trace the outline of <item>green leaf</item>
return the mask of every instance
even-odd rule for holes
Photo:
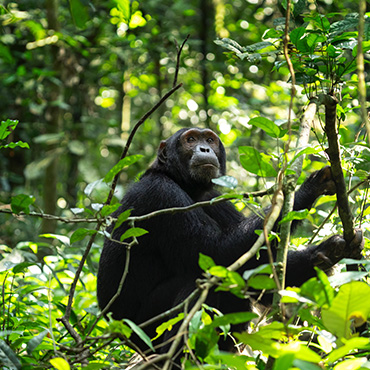
[[[265,289],[267,290],[276,289],[276,284],[273,278],[267,275],[266,275],[258,274],[260,275],[252,276],[248,281],[248,285],[253,288],[256,289],[261,290]]]
[[[4,354],[4,358],[9,361],[10,364],[14,366],[17,370],[21,370],[22,368],[22,366],[19,360],[16,355],[13,351],[6,343],[4,340],[0,339],[0,349],[3,353]]]
[[[34,266],[38,264],[34,262],[23,262],[21,263],[20,263],[15,266],[14,266],[12,270],[14,274],[21,273],[22,273],[30,266]]]
[[[258,127],[265,131],[268,135],[274,138],[279,138],[283,136],[282,131],[279,126],[278,126],[272,121],[264,117],[253,117],[248,123],[256,127]]]
[[[147,230],[140,228],[135,227],[129,229],[120,237],[120,241],[124,241],[126,239],[133,237],[138,237],[147,234],[148,232]]]
[[[142,155],[133,155],[124,158],[117,163],[107,174],[104,178],[103,181],[107,183],[111,182],[116,175],[125,167],[129,166],[136,162],[144,156]]]
[[[290,222],[294,220],[301,220],[306,219],[309,213],[309,210],[305,209],[304,210],[296,211],[292,211],[287,214],[279,223],[280,224],[287,222]]]
[[[231,176],[221,176],[221,177],[213,179],[212,178],[212,182],[219,186],[226,187],[232,189],[233,189],[237,186],[238,182],[239,181],[235,178]]]
[[[118,9],[121,13],[121,15],[127,23],[129,22],[130,18],[130,0],[115,0]]]
[[[130,337],[132,333],[132,329],[128,326],[123,323],[123,321],[119,320],[113,320],[109,322],[109,325],[108,330],[113,333],[118,333],[122,335],[127,338],[131,338]]]
[[[250,358],[244,355],[238,354],[240,353],[235,354],[226,352],[217,352],[210,354],[210,358],[217,364],[222,364],[218,367],[215,366],[217,365],[212,366],[212,369],[224,369],[224,365],[228,369],[232,369],[241,370],[248,369],[247,365],[246,365],[250,359]]]
[[[78,28],[83,29],[86,27],[86,22],[90,19],[89,15],[88,10],[81,0],[71,0],[69,1],[70,7],[70,9],[74,22]]]
[[[72,244],[85,238],[86,236],[95,234],[97,231],[95,230],[83,228],[79,228],[81,229],[77,229],[72,235],[70,239],[70,243]]]
[[[1,148],[9,148],[14,149],[16,147],[26,148],[28,149],[30,148],[28,143],[20,141],[16,142],[12,142],[8,144],[1,146],[0,147]]]
[[[236,54],[240,54],[245,52],[246,51],[245,48],[240,45],[235,41],[231,39],[227,38],[223,38],[222,40],[216,40],[214,41],[216,44],[236,53]]]
[[[306,32],[306,28],[304,27],[298,27],[294,29],[293,29],[290,34],[290,38],[291,40],[298,50],[304,53],[309,51],[306,38],[304,38]]]
[[[261,41],[263,42],[258,42],[254,44],[246,46],[244,49],[244,50],[248,52],[252,52],[264,49],[273,45],[271,42],[267,41]]]
[[[369,350],[370,346],[369,339],[364,337],[355,337],[346,341],[345,344],[337,349],[335,349],[328,355],[327,360],[330,363],[332,363],[343,357],[344,357],[354,351],[362,350],[365,349]]]
[[[293,14],[295,18],[301,15],[301,14],[305,9],[307,5],[307,0],[298,0],[297,2],[293,3]]]
[[[229,271],[226,267],[216,265],[218,266],[212,266],[208,271],[211,275],[216,276],[221,278],[225,278],[228,275]]]
[[[307,43],[311,50],[315,50],[315,49],[318,44],[326,41],[326,37],[323,35],[311,32],[308,36],[307,39]]]
[[[257,314],[250,312],[235,312],[237,313],[226,314],[221,316],[217,316],[215,317],[210,325],[215,328],[217,327],[221,327],[227,325],[235,325],[248,322],[255,318],[259,317],[258,316]]]
[[[139,337],[151,350],[155,352],[155,350],[152,344],[150,339],[144,331],[133,322],[132,321],[128,319],[124,319],[123,321],[127,323],[130,327]]]
[[[272,159],[270,156],[264,155],[262,156],[260,152],[258,152],[255,148],[247,146],[239,147],[240,159],[242,166],[248,171],[262,177],[274,177],[278,174],[271,164]]]
[[[245,270],[243,274],[243,279],[247,281],[249,280],[251,276],[261,273],[262,274],[270,274],[272,273],[272,269],[270,264],[263,264],[251,270]]]
[[[157,335],[151,340],[154,340],[158,338],[166,331],[171,331],[174,325],[181,321],[184,317],[184,313],[182,312],[175,317],[163,323],[156,328],[156,331]]]
[[[272,333],[268,330],[261,330],[258,332],[253,334],[243,333],[233,333],[237,338],[244,343],[249,345],[254,350],[258,350],[262,351],[266,355],[270,355],[273,357],[278,358],[284,355],[289,354],[293,354],[296,359],[298,359],[310,362],[315,362],[317,363],[321,361],[321,357],[316,353],[307,347],[303,344],[299,342],[291,342],[287,344],[278,342],[274,339],[281,339],[271,337]],[[283,333],[282,331],[281,335],[282,337]]]
[[[114,230],[120,227],[122,224],[124,222],[129,218],[132,210],[130,208],[119,215],[113,229]]]
[[[7,119],[6,121],[1,121],[0,130],[0,140],[4,140],[7,137],[13,132],[17,125],[18,125],[19,122],[20,121]]]
[[[70,367],[68,363],[64,358],[58,357],[59,358],[54,358],[49,360],[53,367],[54,367],[58,370],[70,370]]]
[[[102,217],[105,217],[111,214],[117,210],[121,205],[120,203],[116,203],[118,204],[110,205],[106,205],[101,209],[100,213]]]
[[[21,212],[25,212],[23,213],[29,214],[30,211],[29,207],[35,202],[35,198],[32,196],[27,195],[23,194],[18,195],[11,198],[11,208],[14,213],[18,214]]]
[[[332,304],[329,309],[322,309],[322,319],[324,324],[329,331],[336,335],[340,342],[344,339],[348,339],[352,337],[351,326],[352,322],[355,327],[362,325],[367,319],[370,313],[370,286],[363,282],[355,281],[341,286],[337,295],[333,300]]]
[[[206,272],[212,267],[215,266],[215,263],[212,258],[201,253],[199,253],[199,260],[198,262],[201,269]]]
[[[292,163],[299,157],[303,155],[307,155],[316,154],[322,151],[322,147],[319,145],[318,145],[314,147],[307,147],[302,150],[299,151],[294,157],[291,162]]]
[[[66,236],[65,235],[53,234],[48,233],[46,234],[42,234],[38,236],[44,238],[49,238],[58,240],[62,243],[67,246],[70,246],[70,239]]]
[[[41,344],[44,338],[49,332],[49,330],[44,330],[36,336],[34,337],[28,342],[27,347],[27,352],[30,356],[34,350],[35,350],[37,346]]]

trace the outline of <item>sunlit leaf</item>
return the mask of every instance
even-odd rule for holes
[[[58,370],[70,370],[70,367],[68,363],[64,358],[58,357],[49,360],[52,365],[53,366]]]
[[[305,210],[296,211],[292,211],[287,214],[279,223],[280,224],[291,221],[297,220],[301,220],[306,219],[309,213],[309,210],[305,209]]]
[[[199,262],[198,262],[201,269],[206,272],[207,271],[212,267],[215,266],[215,263],[212,258],[201,253],[199,253]]]
[[[256,148],[245,146],[241,146],[243,147],[239,147],[240,159],[242,165],[246,170],[259,176],[266,177],[274,177],[278,174],[271,164],[271,157],[267,156],[262,156],[260,152],[255,149]]]
[[[142,155],[133,155],[124,158],[117,163],[107,174],[104,178],[103,181],[107,183],[111,182],[116,175],[124,168],[131,165],[136,162],[144,156]]]
[[[370,314],[370,286],[363,282],[355,281],[341,286],[337,295],[334,299],[330,308],[322,310],[322,316],[323,322],[327,328],[329,330],[338,337],[340,342],[343,338],[348,339],[352,336],[351,329],[351,324],[357,327],[363,324]]]
[[[181,321],[184,317],[184,313],[182,312],[175,317],[163,323],[156,328],[156,333],[158,334],[152,339],[154,340],[158,338],[166,331],[171,331],[174,325]]]
[[[5,121],[1,121],[0,128],[0,140],[3,140],[11,134],[14,130],[18,124],[19,121],[15,120],[11,120],[9,119]]]
[[[268,135],[274,138],[279,138],[283,136],[280,127],[278,126],[272,121],[264,117],[255,117],[250,120],[249,121],[248,123],[252,125],[260,128],[265,131]]]

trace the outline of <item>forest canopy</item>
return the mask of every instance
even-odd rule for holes
[[[213,180],[223,195],[208,202],[207,206],[228,200],[243,214],[260,214],[268,203],[283,218],[279,232],[272,231],[267,216],[263,230],[257,231],[264,249],[277,244],[277,259],[240,275],[235,267],[217,265],[209,256],[199,255],[203,278],[194,284],[194,291],[177,311],[158,318],[157,336],[180,327],[176,337],[181,338],[181,366],[185,368],[341,370],[370,368],[370,347],[368,322],[370,313],[369,261],[370,237],[370,143],[369,100],[370,20],[366,1],[306,0],[180,0],[112,1],[72,0],[66,2],[25,0],[18,2],[4,0],[0,7],[0,366],[5,369],[123,369],[137,361],[140,370],[152,366],[166,369],[180,366],[172,361],[179,347],[173,346],[167,352],[148,357],[153,345],[143,326],[126,319],[116,321],[99,310],[96,295],[98,263],[113,213],[118,208],[121,198],[155,160],[160,143],[182,128],[200,127],[213,130],[225,145],[227,156],[226,175]],[[286,249],[297,250],[339,233],[349,243],[358,228],[363,231],[364,243],[360,261],[350,258],[340,261],[330,277],[317,268],[317,276],[297,287],[285,286]],[[200,300],[214,287],[239,297],[262,296],[267,292],[275,295],[270,311],[224,314]],[[321,197],[310,210],[292,211],[294,192],[312,173],[330,164],[337,194]],[[126,251],[137,247],[146,231],[138,227],[128,211],[118,222],[130,222]],[[231,335],[239,345],[237,353],[219,351],[218,338]],[[248,322],[248,331],[233,336],[232,325]],[[131,341],[136,335],[147,345],[148,353],[135,348]],[[298,231],[290,235],[290,224],[301,221]]]

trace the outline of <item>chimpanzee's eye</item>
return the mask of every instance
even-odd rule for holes
[[[195,138],[193,137],[188,137],[187,140],[187,142],[191,143],[189,142],[194,142],[195,140]]]
[[[208,144],[209,143],[213,143],[214,141],[214,139],[210,137],[210,138],[207,139]]]

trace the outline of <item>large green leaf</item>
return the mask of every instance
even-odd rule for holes
[[[70,0],[69,2],[70,6],[70,10],[74,21],[77,27],[81,29],[84,29],[87,21],[90,19],[89,14],[87,8],[84,4],[82,0]]]
[[[18,124],[18,121],[16,120],[11,120],[9,119],[5,121],[1,121],[0,128],[0,140],[3,140],[12,133]]]
[[[370,286],[363,282],[355,281],[341,286],[337,295],[333,300],[330,308],[322,310],[322,320],[327,329],[337,336],[340,344],[343,339],[348,339],[352,337],[351,325],[358,326],[362,325],[367,319],[370,313]]]
[[[103,181],[107,183],[111,182],[116,175],[117,174],[125,167],[129,166],[136,162],[141,158],[144,156],[142,155],[133,155],[124,158],[117,163],[106,175],[103,180]]]
[[[70,239],[70,242],[71,244],[84,239],[86,236],[95,234],[97,231],[95,230],[83,228],[79,228],[73,233]]]
[[[278,174],[271,164],[272,158],[266,155],[263,155],[253,147],[245,146],[241,146],[243,147],[239,147],[240,159],[242,166],[248,171],[262,177],[274,177]]]
[[[264,117],[253,117],[248,123],[256,127],[258,127],[265,131],[268,135],[274,138],[279,138],[285,135],[286,131],[287,130],[281,130],[279,126],[278,126],[272,121]]]
[[[17,213],[23,212],[27,214],[29,214],[30,210],[29,207],[35,202],[35,198],[32,196],[27,195],[23,194],[18,194],[18,195],[11,198],[11,206],[12,212]]]

